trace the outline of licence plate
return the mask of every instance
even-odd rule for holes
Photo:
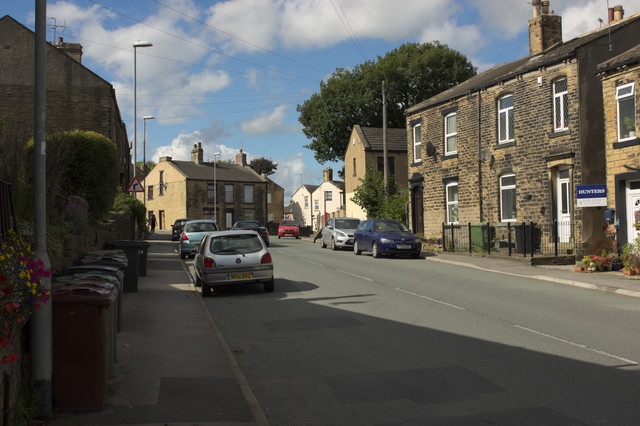
[[[231,280],[249,279],[253,278],[253,277],[252,273],[239,273],[235,274],[228,274],[228,279]]]
[[[411,246],[410,245],[398,244],[397,247],[397,249],[411,249]]]

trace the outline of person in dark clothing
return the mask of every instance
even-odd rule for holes
[[[320,226],[315,236],[314,237],[313,242],[315,245],[316,240],[322,236],[322,231],[323,227],[321,226]]]
[[[156,219],[155,214],[152,214],[150,221],[151,230],[152,234],[155,230],[156,224],[157,223]]]

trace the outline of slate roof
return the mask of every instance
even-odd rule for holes
[[[383,151],[383,128],[363,127],[356,125],[354,128],[358,134],[364,145],[366,151]],[[388,151],[401,152],[407,153],[407,136],[405,128],[387,128],[387,147]]]
[[[640,43],[632,48],[598,65],[598,72],[603,72],[626,65],[640,62]]]
[[[253,182],[262,183],[267,181],[250,168],[234,164],[222,163],[216,163],[216,179],[220,181],[245,182]],[[213,175],[213,162],[203,163],[198,163],[190,161],[184,161],[172,160],[170,161],[187,179],[200,180],[211,180]]]
[[[415,105],[404,111],[408,115],[430,107],[468,94],[483,88],[493,86],[523,74],[557,63],[575,56],[577,50],[583,46],[602,38],[604,43],[608,43],[607,39],[609,31],[614,32],[635,21],[640,19],[640,14],[636,14],[629,17],[580,36],[550,48],[544,53],[534,56],[525,57],[508,63],[504,63],[475,76],[441,93]]]

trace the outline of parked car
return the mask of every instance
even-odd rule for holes
[[[322,242],[321,247],[325,249],[328,245],[332,250],[336,250],[339,248],[352,248],[353,244],[353,235],[361,220],[355,218],[339,217],[328,219],[322,229]]]
[[[239,221],[233,224],[232,230],[253,230],[257,232],[262,237],[264,241],[266,246],[269,247],[269,237],[268,233],[267,228],[263,226],[260,222],[256,221]]]
[[[219,230],[217,223],[212,220],[203,219],[199,220],[192,220],[184,223],[182,232],[179,239],[179,254],[182,259],[195,254],[204,235],[210,232]]]
[[[246,230],[230,230],[211,233],[205,235],[194,259],[195,279],[195,284],[202,287],[202,296],[207,297],[211,295],[211,291],[220,286],[253,283],[262,283],[265,291],[271,293],[274,289],[274,279],[272,258],[263,240],[256,231]]]
[[[372,220],[365,220],[360,223],[354,234],[354,245],[353,250],[356,255],[360,255],[364,251],[370,251],[375,259],[383,255],[408,254],[417,259],[420,255],[422,244],[421,239],[412,233],[406,225],[396,220],[384,219],[374,219]]]
[[[182,232],[183,226],[185,222],[192,220],[195,220],[192,218],[179,218],[181,219],[176,219],[173,225],[171,225],[172,231],[172,241],[176,241],[179,239]]]
[[[285,219],[280,222],[278,229],[278,238],[284,237],[286,236],[295,237],[296,239],[300,238],[299,235],[299,229],[296,220]]]

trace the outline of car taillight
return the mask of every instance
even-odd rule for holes
[[[264,255],[263,256],[261,259],[261,264],[267,264],[272,263],[272,259],[270,253],[268,253]]]
[[[214,268],[216,267],[216,263],[215,262],[212,258],[206,257],[203,260],[203,264],[205,268]]]
[[[188,240],[188,238],[187,234],[183,232],[181,235],[181,240]]]

